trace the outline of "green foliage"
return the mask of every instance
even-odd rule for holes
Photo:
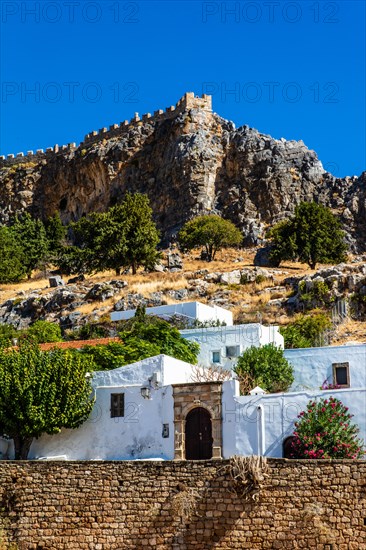
[[[283,392],[287,391],[293,382],[293,368],[283,355],[283,350],[271,343],[260,347],[251,347],[245,350],[243,354],[239,357],[236,365],[233,370],[237,374],[239,378],[245,378],[249,376],[254,382],[255,385],[260,387],[270,393]]]
[[[11,325],[7,324],[0,324],[0,348],[4,348],[9,347],[12,345],[12,339],[13,339],[18,337],[18,333],[16,329]]]
[[[320,459],[332,458],[343,459],[358,459],[364,456],[363,443],[357,436],[359,430],[357,426],[351,423],[352,416],[340,400],[331,397],[328,399],[321,399],[317,402],[312,400],[308,403],[306,411],[301,412],[298,416],[299,420],[295,424],[294,439],[292,443],[293,455],[294,458]]]
[[[216,215],[206,215],[197,217],[192,220],[187,222],[180,231],[178,237],[179,242],[182,248],[186,250],[191,250],[197,247],[204,247],[208,262],[214,260],[217,251],[230,246],[239,246],[242,242],[242,235],[239,229],[231,222]]]
[[[332,323],[329,317],[323,313],[314,313],[311,315],[298,315],[295,320],[286,326],[280,328],[280,333],[284,336],[285,348],[303,348],[320,346],[324,345],[324,332],[327,330],[332,328]]]
[[[196,364],[199,351],[199,345],[195,342],[191,342],[185,339],[180,335],[179,330],[165,321],[159,318],[151,316],[146,316],[143,320],[134,322],[131,327],[121,331],[119,335],[126,346],[132,347],[141,345],[138,343],[142,341],[155,345],[158,352],[157,354],[165,354],[192,364]]]
[[[134,275],[140,266],[151,268],[160,256],[156,249],[159,241],[159,235],[152,218],[152,213],[147,196],[139,193],[133,194],[126,193],[122,203],[114,206],[105,213],[94,213],[86,218],[82,218],[72,225],[76,247],[69,247],[65,250],[60,262],[60,269],[68,269],[69,273],[84,272],[88,273],[102,271],[106,269],[114,269],[119,275],[121,268],[131,268]]]
[[[57,264],[58,256],[61,252],[65,243],[66,233],[66,227],[62,223],[59,212],[57,212],[53,217],[49,217],[45,225],[47,242],[48,242],[48,258]]]
[[[363,283],[363,286],[355,292],[350,295],[349,299],[351,316],[356,319],[361,320],[366,320],[366,294],[364,294],[366,287],[366,278]]]
[[[279,223],[270,230],[268,235],[272,242],[271,260],[278,264],[285,260],[297,260],[308,264],[314,270],[317,263],[331,263],[344,261],[347,247],[344,241],[344,233],[340,228],[340,222],[328,208],[314,202],[308,203],[303,202],[296,207],[294,216],[290,219]]]
[[[317,307],[328,307],[332,305],[335,301],[335,297],[332,293],[331,289],[331,285],[328,285],[325,281],[315,279],[312,283],[312,286],[306,290],[306,281],[301,281],[298,288],[299,292],[299,298],[304,305],[306,309],[311,309]]]
[[[105,338],[110,336],[111,332],[110,328],[107,324],[95,322],[96,323],[87,323],[84,325],[77,329],[67,331],[66,336],[67,340],[84,340],[101,338]]]
[[[18,240],[12,231],[6,227],[0,227],[0,283],[13,283],[18,282],[25,276],[25,268],[22,259],[22,248]]]
[[[19,243],[22,249],[21,258],[21,262],[29,279],[30,279],[32,271],[41,265],[41,264],[46,258],[48,250],[48,245],[45,227],[42,221],[31,217],[29,213],[24,213],[21,218],[16,217],[14,222],[10,229]]]
[[[59,324],[47,321],[39,320],[30,326],[27,330],[23,332],[23,338],[30,342],[36,344],[41,343],[58,342],[62,341],[62,337],[61,330]]]
[[[110,370],[139,361],[146,358],[159,355],[160,349],[158,345],[135,338],[130,337],[128,343],[129,344],[114,342],[112,342],[106,345],[86,346],[82,348],[81,353],[87,355],[92,358],[95,365],[95,370]]]
[[[139,193],[133,194],[127,193],[122,203],[113,207],[110,211],[111,223],[111,228],[112,232],[117,231],[119,227],[123,226],[123,232],[126,242],[122,263],[114,262],[113,268],[123,267],[132,269],[134,275],[140,265],[147,269],[151,269],[160,257],[156,249],[159,242],[159,234],[152,219],[152,211],[147,196]]]
[[[90,249],[82,249],[76,246],[67,245],[61,248],[57,255],[53,259],[54,263],[58,266],[60,272],[66,275],[87,273],[91,271],[91,261],[92,253]]]
[[[122,343],[112,342],[106,345],[88,346],[83,347],[81,352],[93,358],[96,370],[109,370],[133,363],[143,359],[161,354],[165,354],[193,364],[197,363],[199,344],[184,339],[180,334],[178,329],[167,322],[157,317],[146,315],[144,307],[138,307],[134,317],[122,323],[122,330],[119,334]]]
[[[51,352],[43,352],[36,346],[23,346],[18,351],[12,350],[0,350],[0,433],[14,440],[15,452],[15,459],[26,459],[33,439],[40,437],[43,433],[54,434],[60,432],[61,428],[77,428],[87,419],[93,407],[93,401],[91,397],[91,385],[86,373],[94,370],[94,364],[89,357],[63,350],[56,349]]]

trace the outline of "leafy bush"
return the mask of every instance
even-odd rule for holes
[[[304,304],[307,309],[317,307],[329,306],[335,301],[335,297],[332,294],[331,289],[325,281],[319,280],[314,280],[312,288],[306,291],[306,285],[305,281],[300,281],[299,287],[300,299]]]
[[[314,315],[300,315],[291,323],[284,327],[280,327],[280,333],[283,335],[286,349],[314,347],[324,345],[324,332],[332,327],[331,321],[327,315],[323,313],[319,313]]]
[[[59,325],[55,323],[41,320],[39,320],[30,326],[27,330],[22,333],[22,337],[30,342],[40,344],[38,343],[58,342],[62,341],[62,337],[61,330]]]
[[[110,370],[139,361],[143,359],[157,355],[160,353],[160,348],[156,345],[136,339],[130,339],[128,344],[116,342],[112,342],[106,345],[86,346],[81,350],[82,353],[87,355],[94,360],[97,370]]]
[[[177,329],[164,320],[157,318],[151,318],[151,316],[146,316],[146,321],[135,323],[131,330],[124,330],[118,334],[126,346],[138,349],[142,342],[152,344],[157,352],[152,355],[161,354],[165,354],[180,360],[193,364],[197,363],[197,359],[199,350],[199,345],[195,342],[191,342],[183,338]]]
[[[11,325],[7,324],[0,324],[0,348],[12,346],[12,339],[17,338],[18,334],[19,334],[15,328]]]
[[[239,379],[244,378],[248,376],[252,379],[254,384],[271,393],[282,392],[286,392],[293,382],[293,368],[283,355],[283,350],[271,343],[260,347],[251,347],[244,351],[234,368],[234,372],[238,375]]]
[[[106,323],[94,322],[96,323],[87,323],[79,328],[75,329],[68,329],[65,334],[66,339],[71,340],[85,340],[103,338],[110,337],[112,331],[110,325]]]
[[[161,354],[165,354],[196,365],[199,349],[199,344],[184,339],[180,334],[177,328],[157,317],[146,315],[144,307],[138,307],[134,317],[122,323],[122,330],[119,334],[121,342],[113,342],[106,345],[86,346],[80,351],[93,358],[97,370],[109,370],[133,363],[149,357]]]
[[[335,398],[331,397],[328,399],[321,399],[317,402],[311,401],[308,403],[306,411],[301,412],[298,416],[299,420],[295,424],[294,438],[292,442],[293,458],[301,458],[320,459],[324,458],[353,459],[360,458],[364,455],[363,442],[356,437],[359,431],[357,426],[351,423],[352,416],[342,402]]]

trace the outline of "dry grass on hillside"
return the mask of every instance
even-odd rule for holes
[[[202,278],[193,273],[200,270],[207,270],[211,272],[225,272],[241,269],[246,269],[254,267],[255,249],[227,249],[217,253],[217,258],[212,262],[206,262],[199,259],[200,251],[196,250],[183,256],[184,266],[184,272],[162,272],[146,273],[141,270],[135,275],[126,275],[116,276],[114,271],[109,271],[86,277],[86,283],[92,284],[114,280],[122,280],[127,282],[128,286],[112,298],[104,301],[96,301],[84,304],[77,309],[82,313],[92,315],[95,310],[103,310],[107,316],[112,309],[115,303],[129,293],[137,293],[146,297],[154,292],[184,289],[190,286],[190,279],[195,278]],[[307,265],[290,262],[285,262],[277,269],[270,269],[273,279],[269,279],[256,283],[229,285],[224,285],[212,283],[208,285],[205,296],[197,298],[200,302],[209,303],[213,297],[223,295],[232,305],[231,309],[236,323],[261,322],[265,324],[273,324],[286,325],[292,320],[282,308],[267,303],[271,300],[288,297],[292,290],[290,287],[272,291],[270,289],[275,286],[283,286],[283,281],[286,277],[295,276],[301,276],[314,273]],[[50,292],[48,278],[43,277],[40,271],[32,280],[13,285],[2,285],[0,289],[0,304],[13,297],[22,291],[27,293],[32,290],[38,290],[44,294]],[[366,323],[349,320],[339,326],[332,344],[343,344],[349,341],[366,341]],[[164,302],[171,305],[177,301],[165,294]],[[325,266],[317,265],[318,269]]]
[[[338,326],[334,337],[331,345],[341,345],[352,341],[366,343],[366,322],[356,321],[349,319],[343,323]]]

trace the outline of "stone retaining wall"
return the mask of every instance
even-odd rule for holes
[[[331,550],[366,550],[366,461],[289,461],[278,459],[269,459],[269,470],[258,500],[247,501],[235,494],[227,469],[229,461],[183,462],[24,462],[20,463],[4,462],[0,463],[0,548],[26,550],[34,549],[75,550],[79,549],[112,550],[151,548],[180,550],[233,549],[268,549],[297,548]]]

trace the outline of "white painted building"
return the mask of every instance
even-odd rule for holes
[[[293,349],[288,349],[284,351],[284,355],[294,368],[294,376],[295,380],[291,388],[292,391],[314,389],[318,390],[324,383],[344,386],[348,386],[353,389],[366,387],[366,344],[355,344],[351,345],[333,346],[315,348]]]
[[[310,399],[318,399],[332,395],[341,400],[354,416],[353,420],[360,428],[360,437],[366,440],[366,344],[285,351],[294,368],[295,380],[292,392],[277,394],[261,394],[257,388],[256,395],[240,396],[238,381],[192,383],[196,368],[187,363],[162,355],[113,370],[94,373],[92,383],[96,399],[91,418],[76,430],[63,430],[57,435],[44,435],[32,443],[29,457],[36,459],[95,460],[153,459],[165,460],[191,458],[229,457],[235,454],[243,455],[258,454],[282,458],[284,441],[292,434],[297,416],[307,405]],[[326,391],[319,389],[323,381],[337,368],[341,368],[338,382],[346,381],[340,388]],[[13,458],[13,448],[4,440],[0,446],[0,457]]]
[[[208,367],[215,365],[231,370],[236,363],[239,356],[248,348],[252,346],[258,347],[270,343],[274,343],[277,347],[284,348],[284,338],[279,332],[279,326],[265,326],[258,323],[251,324],[192,329],[181,330],[180,333],[185,339],[196,342],[200,345],[200,350],[198,360],[199,364]]]
[[[354,415],[353,422],[359,426],[360,430],[359,436],[366,442],[366,387],[351,389],[341,389],[330,391],[321,390],[292,392],[280,394],[270,394],[251,396],[239,396],[238,381],[229,381],[224,383],[223,388],[222,416],[223,422],[222,426],[224,457],[229,457],[235,454],[257,454],[272,457],[284,457],[284,451],[283,447],[287,438],[291,436],[294,430],[294,423],[297,419],[297,414],[306,409],[308,401],[332,396],[338,399],[349,408],[349,412]]]
[[[178,317],[184,319],[189,324],[197,320],[203,323],[217,322],[224,323],[230,327],[233,323],[233,316],[231,312],[218,306],[211,306],[195,301],[193,302],[185,302],[167,305],[146,308],[146,314],[159,316],[165,319],[169,319],[173,317]],[[135,315],[136,309],[131,310],[111,312],[111,320],[114,321],[126,320],[131,318]]]

